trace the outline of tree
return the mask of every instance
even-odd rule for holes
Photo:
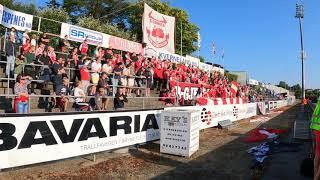
[[[297,84],[293,86],[290,88],[294,91],[296,98],[301,98],[302,92],[302,90],[300,84]]]
[[[47,7],[52,8],[58,8],[62,5],[55,0],[49,0],[47,3],[46,1]]]
[[[131,36],[132,35],[128,32],[124,31],[124,30],[112,25],[108,23],[103,23],[98,19],[95,18],[91,16],[87,17],[81,17],[77,19],[78,23],[76,24],[79,26],[97,31],[112,35],[126,39],[129,39],[135,41],[136,39],[135,37]]]
[[[280,81],[278,87],[281,87],[285,89],[289,90],[289,85],[284,81]]]
[[[69,20],[70,19],[68,14],[64,9],[60,8],[43,8],[45,9],[40,10],[37,15],[40,17],[42,17],[50,19],[52,19],[50,20],[43,19],[41,20],[41,24],[40,31],[55,34],[60,34],[61,27],[61,23],[53,21],[50,21],[53,20],[54,20],[62,22],[68,22]]]
[[[64,0],[63,7],[64,8],[70,13],[72,21],[74,22],[80,17],[92,16],[94,18],[102,20],[103,22],[107,22],[116,24],[119,23],[123,23],[125,19],[125,15],[122,10],[123,10],[129,6],[131,4],[126,0]]]
[[[232,74],[227,71],[225,71],[224,75],[226,76],[229,82],[236,81],[237,81],[238,77],[236,74]]]
[[[37,8],[35,4],[29,3],[24,3],[12,0],[0,0],[0,4],[1,4],[6,7],[13,10],[18,11],[29,14],[34,15],[37,13]]]
[[[203,56],[199,56],[200,62],[205,63],[205,58]]]

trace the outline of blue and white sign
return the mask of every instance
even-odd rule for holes
[[[110,35],[91,30],[77,26],[72,25],[64,23],[62,23],[60,37],[63,38],[64,38],[66,34],[68,36],[68,40],[80,42],[83,42],[87,37],[87,42],[92,45],[99,46],[107,48],[109,47],[109,41]]]
[[[186,57],[175,54],[170,53],[165,51],[158,51],[158,58],[161,60],[168,60],[174,63],[183,64],[185,64],[187,66],[191,65],[194,66],[198,66],[198,63],[196,61],[189,59],[191,58],[186,58]]]
[[[16,29],[20,31],[24,31],[26,30],[31,31],[33,19],[33,16],[28,14],[23,13],[9,9],[1,5],[0,6],[0,12],[1,24],[6,27],[10,28],[14,27]]]

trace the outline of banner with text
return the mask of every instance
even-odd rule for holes
[[[143,50],[142,45],[143,44],[132,41],[131,41],[121,38],[113,36],[110,36],[109,42],[109,46],[110,48],[133,53],[137,53],[138,54],[143,53]]]
[[[153,54],[153,53],[158,51],[159,50],[163,50],[171,53],[175,53],[175,17],[168,16],[160,13],[156,11],[149,6],[145,3],[144,6],[144,11],[142,24],[143,34],[143,42],[147,44],[147,46],[145,49],[147,56],[149,52]]]
[[[62,23],[61,27],[61,31],[60,36],[62,39],[65,38],[66,34],[68,36],[68,40],[79,42],[83,42],[86,38],[87,39],[87,43],[93,45],[102,47],[107,48],[109,47],[109,41],[110,35],[95,31],[84,28],[77,26],[71,25],[66,23]]]
[[[151,110],[149,111],[115,112],[111,113],[76,114],[64,115],[39,116],[21,117],[6,117],[0,118],[0,169],[26,165],[55,160],[99,152],[145,142],[155,140],[160,138],[159,128],[160,122],[160,110]]]
[[[31,31],[32,27],[33,20],[33,16],[31,15],[16,11],[12,10],[1,5],[0,6],[0,11],[1,25],[2,25],[9,28],[15,27],[14,28],[20,31],[24,31],[26,30]]]
[[[198,62],[196,60],[189,58],[189,59],[183,56],[182,56],[175,54],[170,53],[165,51],[158,51],[157,58],[158,56],[159,60],[168,60],[174,63],[181,64],[185,64],[187,66],[191,65],[193,66],[197,66],[198,68]]]

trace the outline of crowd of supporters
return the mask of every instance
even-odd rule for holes
[[[114,109],[123,109],[128,97],[150,96],[150,90],[155,89],[165,101],[169,104],[177,103],[174,97],[176,96],[174,88],[170,88],[170,82],[179,82],[196,84],[204,86],[208,85],[212,86],[202,95],[213,98],[219,97],[223,98],[240,97],[247,96],[249,91],[247,86],[239,87],[237,94],[232,94],[230,88],[230,83],[223,75],[218,72],[207,72],[195,67],[173,63],[168,60],[160,60],[157,58],[147,58],[140,54],[125,52],[117,52],[111,49],[99,47],[95,47],[94,52],[89,54],[89,46],[86,39],[78,46],[72,46],[66,35],[64,39],[60,39],[59,46],[55,48],[49,44],[51,40],[45,32],[38,39],[36,35],[30,35],[27,31],[22,34],[22,44],[18,45],[17,41],[18,37],[13,27],[8,35],[5,48],[6,56],[6,76],[11,78],[16,77],[16,84],[14,87],[14,92],[17,96],[15,99],[15,107],[17,112],[23,113],[27,111],[26,103],[28,94],[35,94],[34,87],[38,84],[42,84],[41,94],[48,95],[52,94],[57,95],[54,102],[56,107],[61,111],[67,111],[67,106],[69,101],[74,101],[75,110],[106,110],[109,98],[106,96],[114,96]],[[54,92],[50,92],[48,85],[49,81],[53,83]],[[96,98],[86,98],[86,96],[92,96]],[[199,88],[199,95],[202,89]],[[73,99],[69,98],[72,94]]]

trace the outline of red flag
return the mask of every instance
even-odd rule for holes
[[[241,86],[235,81],[233,81],[231,82],[231,86],[230,90],[233,95],[236,95],[237,92],[239,87]]]

